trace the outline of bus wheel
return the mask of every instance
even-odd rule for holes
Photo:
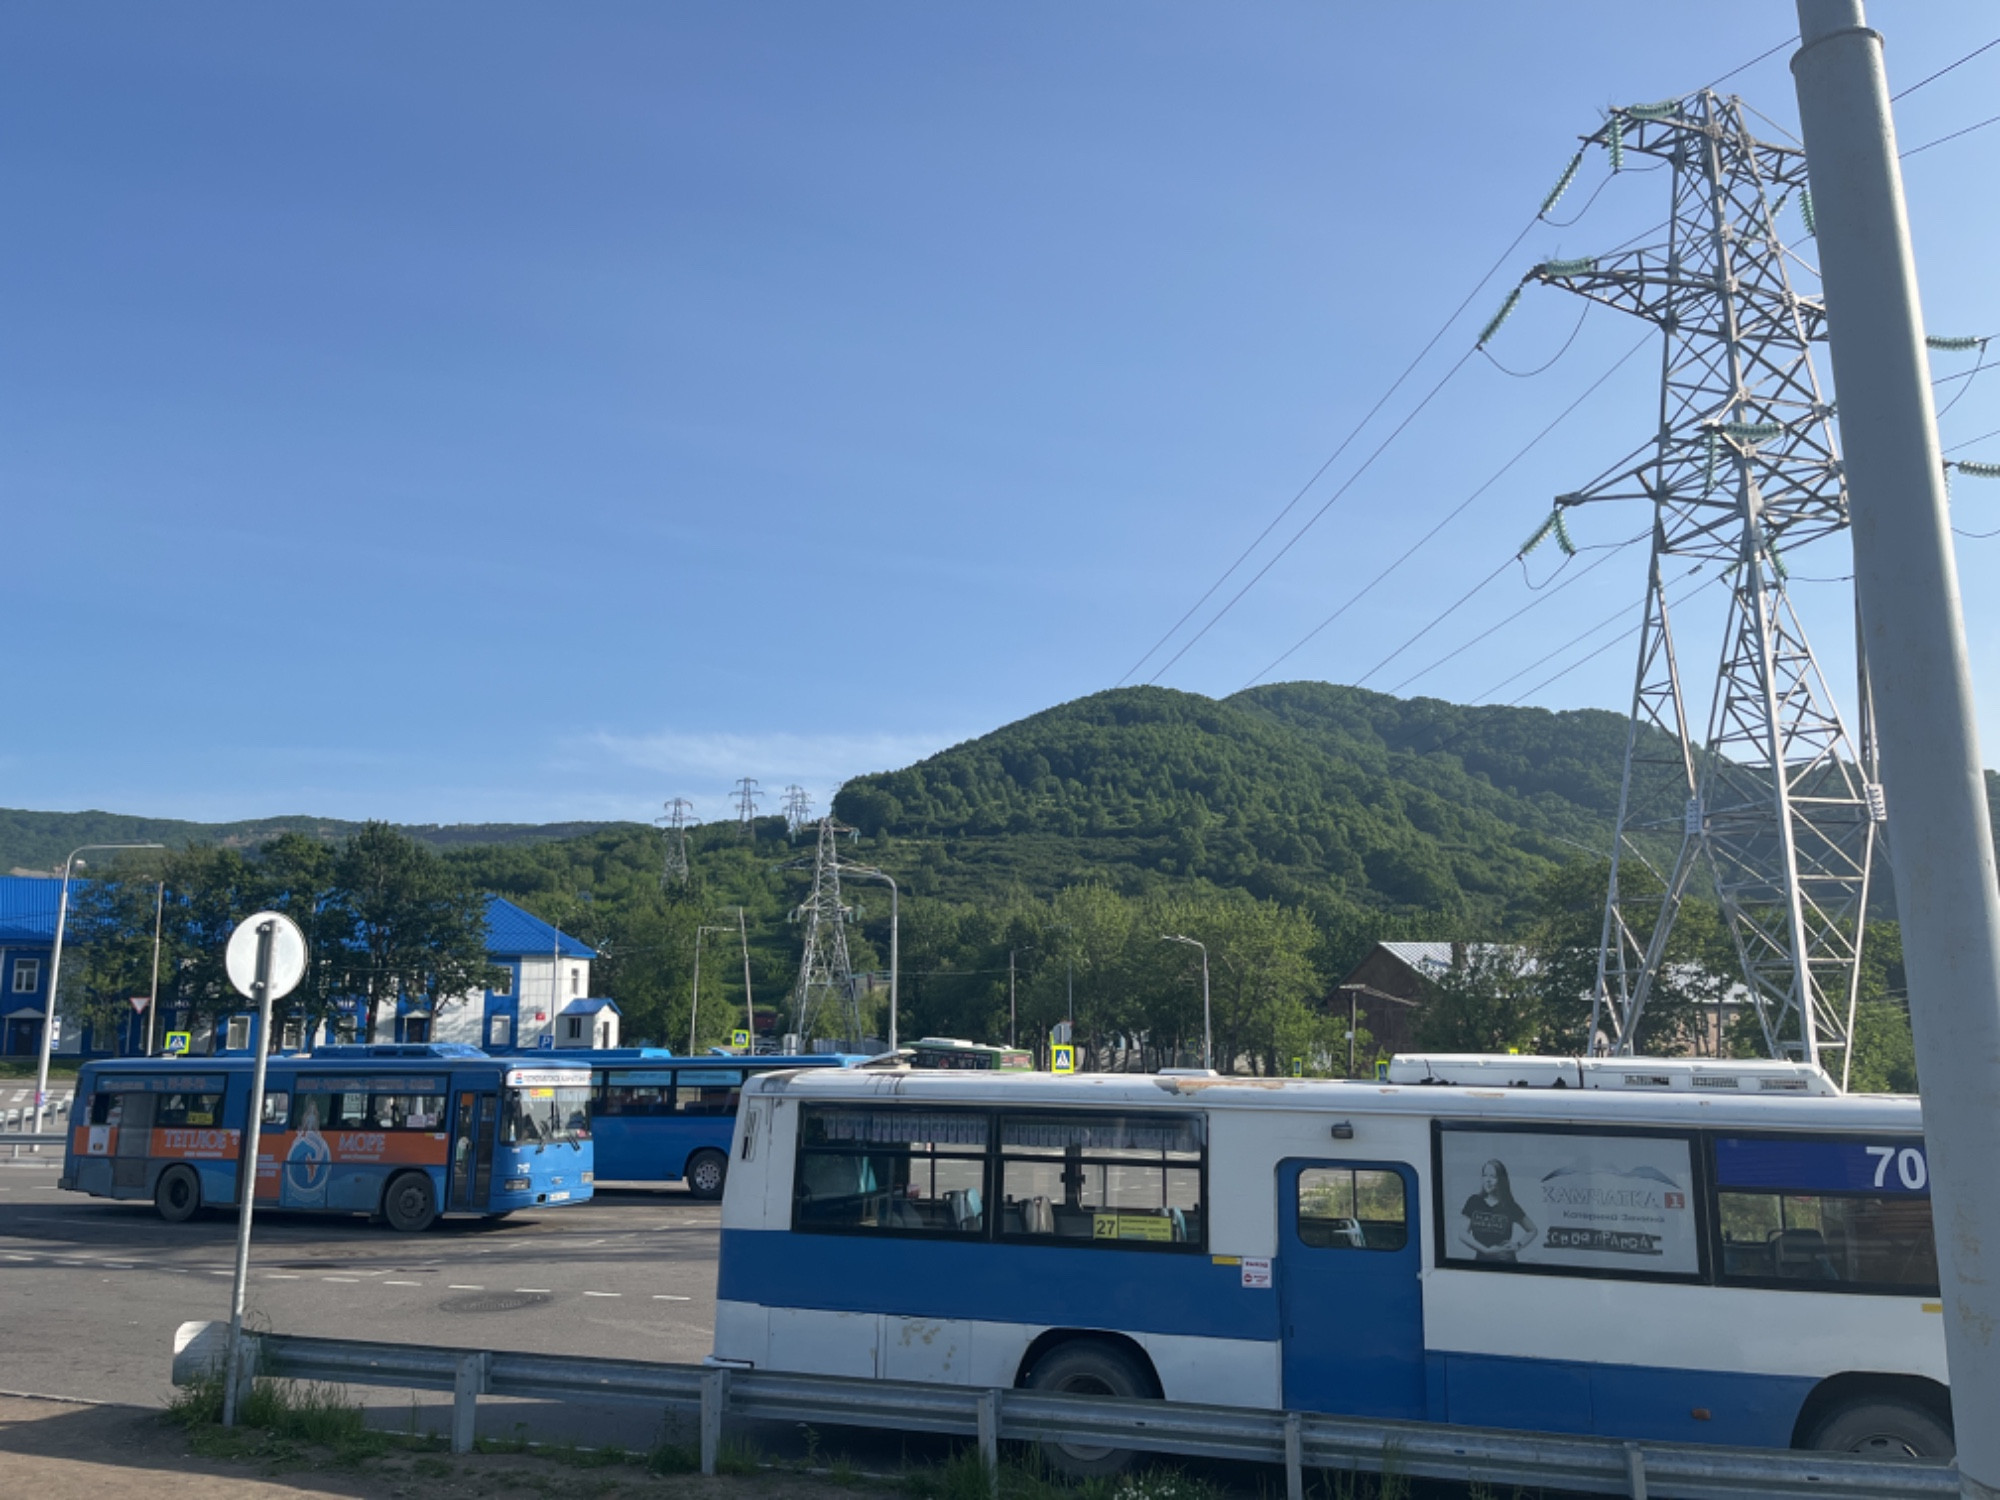
[[[1951,1460],[1955,1457],[1955,1440],[1948,1426],[1919,1405],[1891,1398],[1864,1398],[1838,1406],[1815,1430],[1809,1445],[1814,1450],[1851,1453],[1891,1460],[1909,1458]]]
[[[201,1195],[198,1177],[192,1169],[183,1165],[175,1165],[163,1172],[156,1185],[155,1198],[156,1209],[164,1220],[170,1223],[183,1223],[194,1217],[201,1205]]]
[[[435,1196],[429,1177],[420,1173],[405,1173],[392,1180],[383,1198],[383,1213],[392,1228],[402,1233],[418,1233],[429,1229],[437,1219]]]
[[[704,1200],[715,1200],[722,1196],[726,1180],[727,1160],[720,1152],[705,1150],[696,1153],[689,1161],[685,1170],[685,1180],[692,1197]]]
[[[1144,1371],[1122,1349],[1100,1340],[1079,1339],[1060,1345],[1037,1361],[1026,1382],[1029,1389],[1093,1396],[1149,1398],[1156,1394]],[[1075,1478],[1105,1477],[1125,1471],[1136,1455],[1129,1449],[1047,1440],[1042,1443],[1044,1456],[1057,1471]]]

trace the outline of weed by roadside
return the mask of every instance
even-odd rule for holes
[[[1223,1500],[1223,1493],[1205,1481],[1172,1468],[1155,1468],[1114,1478],[1069,1481],[1051,1473],[1033,1448],[1021,1457],[1003,1453],[999,1475],[1000,1500]],[[989,1500],[988,1479],[976,1450],[965,1449],[946,1462],[919,1469],[904,1476],[899,1487],[914,1500]]]

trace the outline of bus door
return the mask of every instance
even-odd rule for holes
[[[1279,1164],[1280,1245],[1277,1260],[1283,1336],[1283,1403],[1287,1409],[1366,1417],[1423,1419],[1428,1415],[1420,1280],[1419,1198],[1415,1171],[1405,1164],[1293,1160]]]
[[[446,1208],[457,1211],[484,1209],[488,1202],[497,1125],[498,1097],[495,1093],[460,1090],[454,1117],[451,1179]]]
[[[117,1114],[112,1183],[115,1188],[144,1189],[151,1141],[151,1129],[155,1096],[150,1093],[129,1092],[110,1096],[117,1106]]]

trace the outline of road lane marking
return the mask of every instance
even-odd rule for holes
[[[420,1286],[422,1283],[412,1280],[387,1280],[382,1283],[383,1285],[406,1286]]]
[[[595,1291],[587,1290],[582,1294],[587,1297],[610,1298],[616,1298],[622,1296],[622,1293]]]
[[[537,1294],[546,1295],[550,1294],[549,1289],[539,1288],[515,1288],[516,1294]]]
[[[301,1279],[299,1275],[295,1274],[281,1273],[267,1273],[268,1279]]]
[[[319,1278],[327,1282],[346,1283],[358,1283],[359,1278],[354,1277],[332,1276],[326,1276]]]
[[[456,1290],[482,1291],[485,1287],[477,1285],[455,1284],[448,1284],[447,1289]]]
[[[687,1296],[681,1296],[666,1294],[654,1294],[653,1300],[663,1300],[679,1302],[686,1302],[692,1299]]]

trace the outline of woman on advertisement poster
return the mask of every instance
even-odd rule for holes
[[[1540,1231],[1513,1197],[1506,1165],[1496,1158],[1487,1160],[1481,1167],[1481,1189],[1467,1199],[1460,1212],[1467,1222],[1458,1239],[1480,1262],[1516,1262],[1519,1252],[1533,1243]]]

